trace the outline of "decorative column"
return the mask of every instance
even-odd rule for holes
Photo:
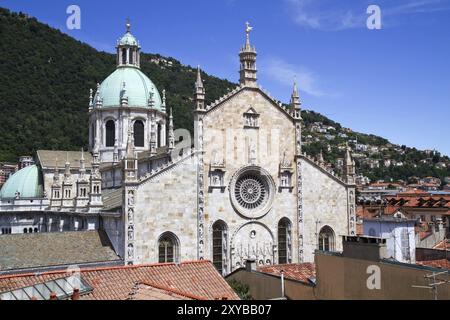
[[[125,260],[127,265],[133,265],[136,259],[135,230],[135,225],[134,218],[138,181],[138,163],[134,147],[132,128],[129,129],[126,154],[122,162],[123,172],[123,218],[125,230],[124,229],[125,239]]]
[[[205,199],[204,176],[205,171],[204,166],[203,133],[203,119],[206,112],[205,107],[205,91],[201,77],[200,67],[197,71],[197,80],[195,84],[194,100],[195,104],[194,117],[194,129],[195,149],[197,152],[197,198],[198,244],[198,260],[204,260],[205,258]]]
[[[299,97],[298,90],[296,82],[294,82],[294,86],[293,91],[291,97],[291,114],[293,118],[295,127],[295,155],[296,163],[297,181],[296,185],[297,189],[297,203],[298,225],[298,262],[301,263],[304,261],[304,228],[303,205],[303,188],[301,154],[302,156],[302,135],[301,120],[302,122],[301,113],[301,102]]]

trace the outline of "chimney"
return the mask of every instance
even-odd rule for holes
[[[51,292],[50,296],[50,300],[57,300],[57,298],[56,293],[52,292]]]
[[[255,271],[256,271],[256,260],[254,259],[247,259],[246,262],[246,271],[250,272]]]
[[[284,298],[285,296],[285,283],[284,274],[284,270],[281,270],[281,297]]]
[[[80,300],[80,293],[78,288],[75,288],[72,295],[72,300]]]

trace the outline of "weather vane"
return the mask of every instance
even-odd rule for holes
[[[126,20],[126,24],[127,32],[130,32],[131,26],[130,20],[128,17]]]
[[[249,34],[253,29],[253,27],[251,27],[249,22],[246,22],[246,33]]]

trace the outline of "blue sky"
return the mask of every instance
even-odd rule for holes
[[[238,79],[238,50],[243,43],[245,22],[249,21],[254,28],[250,39],[258,51],[259,83],[281,101],[288,101],[291,90],[293,78],[297,77],[304,107],[322,113],[345,126],[361,132],[377,134],[397,143],[424,149],[436,149],[450,156],[449,120],[450,116],[450,0],[357,0],[347,1],[325,0],[280,0],[276,1],[244,0],[138,1],[32,0],[2,0],[0,5],[15,11],[23,11],[54,27],[101,50],[113,52],[117,38],[124,33],[126,17],[131,19],[133,32],[140,41],[144,51],[170,56],[192,66],[200,65],[208,73],[234,81]],[[366,26],[367,8],[372,3],[381,8],[382,30],[369,30]],[[68,30],[66,9],[71,3],[81,7],[81,30]]]

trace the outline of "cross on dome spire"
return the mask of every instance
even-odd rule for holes
[[[126,32],[129,33],[131,32],[131,25],[130,20],[128,17],[126,20]]]

